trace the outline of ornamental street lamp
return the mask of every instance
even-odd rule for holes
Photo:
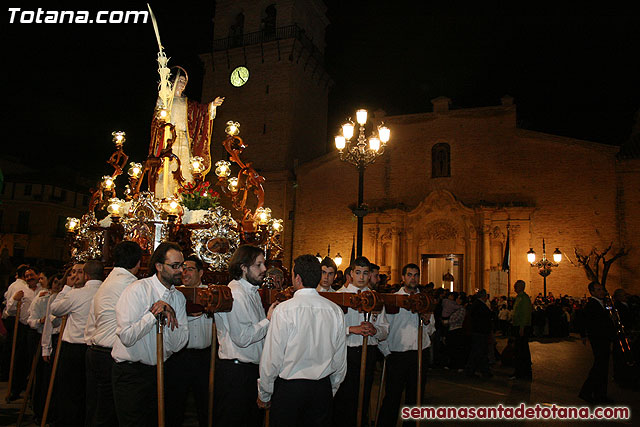
[[[531,266],[532,267],[538,268],[538,272],[543,278],[543,294],[546,299],[547,294],[546,285],[546,277],[552,273],[551,267],[558,267],[562,259],[562,254],[557,247],[553,253],[553,261],[546,258],[546,253],[545,241],[543,237],[543,249],[542,258],[540,261],[536,261],[536,254],[532,247],[527,253],[527,259]]]
[[[340,154],[340,159],[345,162],[353,164],[358,170],[359,175],[358,196],[358,202],[356,207],[352,211],[357,217],[357,233],[356,256],[362,256],[363,228],[363,218],[368,212],[367,206],[363,203],[364,177],[364,171],[368,165],[374,163],[377,158],[383,154],[387,143],[390,139],[390,130],[382,123],[374,130],[368,138],[365,136],[368,113],[365,109],[361,109],[356,112],[356,121],[359,126],[357,140],[353,141],[355,126],[351,119],[341,126],[341,134],[335,137],[335,144]]]
[[[335,257],[332,258],[330,254],[330,245],[329,243],[326,256],[332,259],[335,263],[338,268],[341,264],[343,259],[339,252],[337,253]],[[315,255],[319,262],[322,262],[324,258],[320,253],[321,252],[317,252],[317,254]]]

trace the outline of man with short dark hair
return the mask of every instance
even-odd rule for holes
[[[331,258],[327,256],[322,261],[320,264],[321,268],[321,277],[317,287],[317,292],[336,292],[332,287],[337,271],[337,267],[335,263]]]
[[[233,309],[229,312],[215,314],[219,347],[215,383],[215,418],[217,426],[261,426],[262,422],[257,403],[257,393],[256,382],[259,376],[259,365],[264,341],[275,304],[270,307],[266,316],[257,288],[262,284],[266,270],[263,249],[249,245],[242,245],[234,253],[229,263],[229,272],[233,280],[229,284],[233,298]]]
[[[513,316],[512,321],[515,340],[515,358],[514,362],[515,366],[515,371],[513,375],[510,379],[532,380],[531,357],[529,346],[529,338],[531,330],[531,322],[532,306],[530,298],[525,291],[525,282],[522,280],[517,280],[514,284],[514,289],[517,295],[513,308]]]
[[[201,427],[208,426],[208,374],[210,367],[212,332],[212,319],[203,313],[203,306],[187,302],[187,314],[189,337],[187,344],[183,349],[173,354],[166,364],[166,379],[167,401],[172,403],[167,406],[167,426],[179,426],[183,424],[188,395],[192,391],[195,399],[198,422]],[[184,287],[208,288],[202,282],[204,272],[204,263],[193,253],[185,259],[182,275],[182,283]]]
[[[366,361],[364,396],[364,404],[362,410],[362,425],[368,425],[369,404],[377,350],[377,343],[386,339],[388,335],[389,325],[383,308],[381,313],[371,315],[371,321],[365,321],[365,314],[349,308],[345,317],[345,327],[347,347],[347,374],[334,399],[334,424],[349,426],[356,424],[357,416],[357,406],[359,391],[360,371],[364,337],[369,337]],[[337,292],[353,293],[369,290],[369,273],[370,261],[365,257],[358,257],[351,263],[350,270],[351,283],[338,290]]]
[[[157,354],[157,316],[161,315],[163,334],[163,361],[186,345],[188,338],[187,318],[185,309],[186,299],[174,286],[180,284],[184,260],[180,246],[172,242],[162,242],[151,255],[149,271],[153,276],[138,280],[127,286],[116,303],[116,337],[111,354],[116,363],[112,368],[112,382],[115,406],[120,426],[155,426],[157,422],[156,376]]]
[[[6,302],[6,313],[10,316],[16,316],[18,304],[21,304],[20,318],[15,320],[18,321],[18,330],[16,344],[13,380],[9,400],[13,400],[18,397],[21,391],[24,390],[27,384],[33,353],[36,347],[33,343],[33,337],[29,338],[31,332],[28,322],[30,305],[42,289],[39,282],[39,273],[32,267],[27,267],[24,273],[24,286],[21,282],[13,288],[13,292]]]
[[[89,347],[86,353],[87,393],[86,414],[88,426],[112,426],[118,423],[116,414],[111,381],[112,370],[114,362],[111,354],[114,343],[117,339],[116,332],[117,324],[115,308],[119,298],[126,288],[138,279],[136,275],[139,271],[142,254],[142,250],[137,243],[130,241],[123,241],[116,245],[113,252],[114,260],[114,267],[96,293],[92,302],[85,330],[85,342]]]
[[[385,396],[380,410],[379,421],[379,426],[396,426],[399,417],[402,394],[405,390],[404,406],[415,406],[417,398],[417,391],[418,327],[419,315],[402,308],[395,314],[388,314],[387,318],[389,322],[389,337],[378,345],[382,353],[386,357],[387,373],[387,381],[385,387]],[[412,295],[420,292],[418,286],[420,275],[419,267],[415,264],[406,264],[402,270],[403,287],[394,294],[403,295]],[[435,317],[431,314],[423,316],[422,345],[423,350],[430,346],[430,335],[435,332]],[[422,356],[423,364],[421,385],[425,382],[427,369],[425,361],[427,353],[423,351]]]
[[[370,265],[370,276],[369,274],[370,280],[369,287],[373,290],[377,290],[380,280],[379,274],[380,268],[380,266],[376,264],[372,263]]]
[[[101,285],[104,277],[104,271],[103,264],[96,259],[85,262],[82,268],[82,279],[76,269],[72,283],[76,287],[66,286],[51,304],[51,313],[56,316],[68,316],[63,334],[58,375],[60,390],[64,397],[58,400],[58,408],[59,412],[57,420],[61,425],[70,426],[84,426],[86,409],[85,404],[86,375],[85,364],[87,346],[85,342],[85,330],[93,298]]]
[[[303,255],[294,260],[293,277],[293,287],[295,291],[293,298],[280,304],[273,312],[260,363],[260,378],[258,382],[258,406],[271,407],[270,416],[271,425],[280,426],[310,425],[319,427],[328,425],[332,418],[332,398],[346,375],[346,341],[344,315],[340,307],[319,295],[315,288],[321,277],[320,263],[314,255]]]
[[[594,363],[578,395],[582,399],[592,404],[609,404],[613,403],[607,395],[608,382],[609,360],[611,345],[615,332],[613,323],[604,305],[604,301],[607,291],[599,282],[593,281],[587,286],[591,296],[584,307],[585,330],[581,331],[582,340],[585,345],[588,336],[594,357]]]

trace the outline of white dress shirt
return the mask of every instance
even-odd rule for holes
[[[359,326],[365,319],[365,313],[361,313],[349,307],[345,316],[345,323],[347,339],[346,340],[348,347],[353,347],[362,346],[363,342],[363,336],[349,333],[349,327],[354,326]],[[368,337],[368,345],[375,345],[387,338],[389,331],[389,324],[387,320],[384,307],[380,313],[376,314],[375,313],[371,314],[370,321],[373,324],[377,331],[375,335]],[[365,291],[370,289],[366,286],[360,289],[352,284],[350,284],[341,288],[336,292],[351,293],[356,293],[360,290]]]
[[[336,292],[330,285],[328,288],[328,289],[323,288],[322,286],[318,285],[316,289],[318,293],[319,292]]]
[[[210,347],[212,342],[212,328],[213,318],[209,317],[204,314],[197,316],[192,316],[188,315],[188,323],[189,339],[187,345],[187,349],[204,349]],[[200,284],[198,287],[203,288],[207,288],[207,285]]]
[[[33,301],[29,307],[29,312],[28,323],[31,328],[36,330],[37,332],[41,334],[43,330],[43,323],[40,323],[40,319],[46,316],[47,306],[50,295],[50,290],[42,290],[37,293]],[[45,294],[41,296],[42,292],[46,292]]]
[[[45,322],[43,326],[41,347],[42,345],[42,356],[50,356],[52,351],[52,334],[59,334],[62,319],[51,314],[51,304],[57,297],[58,293],[53,293],[49,298],[47,303],[46,312]]]
[[[242,362],[258,364],[262,353],[263,343],[270,322],[266,317],[258,291],[258,287],[243,279],[238,280],[232,280],[229,284],[233,298],[233,307],[230,312],[220,313],[215,313],[215,319],[217,326],[217,333],[219,344],[218,354],[220,359],[236,359]]]
[[[140,362],[146,365],[157,365],[156,336],[156,318],[150,311],[151,306],[159,300],[166,302],[174,309],[178,325],[173,331],[166,323],[163,327],[163,345],[165,362],[174,353],[180,350],[186,345],[188,338],[188,332],[186,310],[186,300],[183,294],[172,286],[168,290],[159,280],[155,274],[154,276],[135,281],[125,289],[116,304],[117,338],[114,343],[111,355],[118,362]]]
[[[419,315],[403,308],[400,308],[399,312],[395,314],[388,314],[387,317],[389,324],[389,334],[386,340],[378,344],[379,348],[385,357],[392,352],[401,352],[413,350],[417,350],[418,326]],[[423,325],[422,336],[422,348],[424,349],[430,346],[430,335],[435,332],[435,319],[433,314],[431,314],[428,325]],[[394,294],[401,295],[409,295],[406,291],[404,286]]]
[[[60,317],[68,314],[68,316],[62,339],[65,342],[76,344],[85,344],[84,333],[91,304],[94,296],[103,281],[99,280],[88,280],[82,288],[74,288],[65,285],[51,305],[51,314]]]
[[[20,302],[22,302],[20,314],[20,323],[28,326],[29,309],[32,302],[35,298],[43,289],[39,284],[33,289],[30,288],[27,283],[23,281],[15,286],[13,292],[6,301],[6,311],[9,316],[15,316],[17,312],[18,301],[12,298],[18,291],[23,291],[24,295]]]
[[[8,304],[10,299],[15,293],[16,291],[21,289],[28,288],[28,285],[25,280],[19,278],[10,284],[5,292],[4,296],[5,300],[5,304]],[[6,318],[10,316],[15,316],[15,311],[13,315],[10,315],[7,310],[7,305],[5,305],[2,314],[2,318]]]
[[[125,289],[138,278],[126,269],[121,267],[114,267],[100,287],[93,298],[91,305],[85,330],[85,341],[88,346],[95,345],[108,348],[112,348],[116,338],[116,331],[117,325],[115,308],[118,300]]]
[[[267,333],[260,363],[260,378],[258,382],[259,397],[264,402],[270,401],[273,390],[274,382],[277,377],[288,380],[293,379],[318,380],[329,376],[334,396],[346,375],[347,364],[346,359],[346,341],[344,315],[340,307],[322,296],[312,287],[296,290],[292,299],[283,302],[274,309],[270,326]]]

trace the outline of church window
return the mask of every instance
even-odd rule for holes
[[[432,166],[432,178],[445,177],[451,177],[450,154],[450,148],[449,144],[445,143],[438,143],[433,146],[431,154]]]
[[[261,24],[262,30],[265,38],[269,38],[275,36],[276,25],[277,11],[274,3],[265,8],[264,13]]]

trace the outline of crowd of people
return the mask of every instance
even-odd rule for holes
[[[379,266],[357,256],[343,273],[328,256],[321,262],[310,254],[296,258],[290,275],[276,267],[268,268],[262,249],[248,245],[240,246],[229,261],[229,286],[233,299],[232,311],[215,313],[213,319],[175,287],[204,287],[205,264],[194,254],[185,257],[179,245],[165,241],[156,248],[143,276],[141,268],[142,251],[135,242],[120,242],[113,251],[114,266],[105,277],[105,266],[96,260],[75,263],[63,272],[44,271],[22,264],[4,294],[3,323],[6,335],[0,366],[4,380],[11,376],[10,400],[18,399],[25,390],[33,361],[36,367],[31,397],[32,409],[37,422],[44,414],[49,389],[52,382],[46,417],[51,426],[149,426],[157,424],[157,337],[163,338],[164,381],[166,425],[182,426],[189,394],[193,393],[199,425],[208,425],[209,381],[212,335],[216,329],[214,424],[221,426],[261,425],[267,408],[272,426],[305,425],[371,425],[369,409],[376,365],[385,362],[387,376],[382,403],[376,416],[379,426],[396,426],[404,392],[404,405],[416,404],[418,388],[418,329],[422,324],[422,389],[428,366],[486,379],[492,376],[491,366],[499,360],[513,367],[512,380],[531,381],[532,373],[529,337],[564,337],[572,330],[590,338],[596,363],[579,396],[591,402],[606,402],[606,385],[602,390],[602,373],[606,342],[613,340],[613,330],[594,325],[593,319],[604,316],[594,304],[603,300],[601,285],[589,285],[590,298],[527,296],[523,280],[514,283],[515,298],[491,297],[482,288],[473,295],[420,285],[420,267],[407,263],[401,270],[402,284],[388,286]],[[369,314],[338,306],[321,295],[325,292],[355,293],[368,290],[390,291],[403,296],[427,291],[436,303],[434,313],[420,315],[401,308],[397,314],[382,312]],[[638,330],[638,299],[617,289],[613,300],[628,331]],[[292,286],[295,292],[289,300],[264,306],[258,291],[268,276],[272,287]],[[510,338],[504,352],[498,354],[495,337],[501,335]],[[361,361],[365,360],[364,392],[359,400]],[[613,372],[621,382],[630,376],[621,364]],[[57,371],[51,368],[58,352]]]

